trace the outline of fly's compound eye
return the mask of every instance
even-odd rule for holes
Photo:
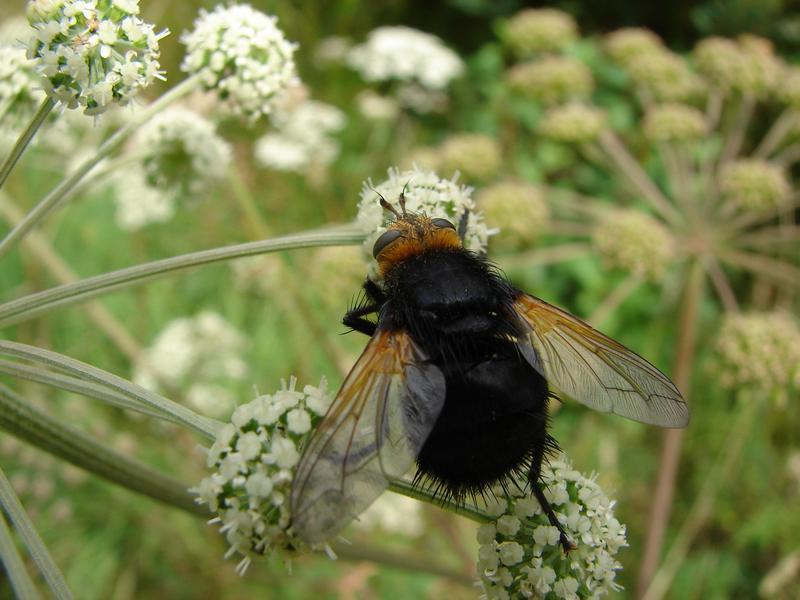
[[[378,237],[373,247],[373,257],[377,258],[380,253],[389,245],[401,237],[401,231],[394,229],[389,229]]]
[[[442,218],[434,218],[431,222],[433,226],[440,229],[445,228],[449,228],[455,231],[455,227],[449,220]]]

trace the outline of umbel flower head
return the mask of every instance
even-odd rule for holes
[[[460,133],[448,137],[442,144],[439,150],[439,157],[438,168],[445,173],[460,172],[469,181],[480,181],[489,179],[497,174],[502,166],[502,158],[500,144],[493,138],[487,135],[472,133]]]
[[[779,60],[773,53],[770,41],[754,36],[741,36],[738,40],[716,37],[706,38],[697,43],[693,51],[695,62],[699,71],[705,75],[714,85],[724,90],[731,90],[763,97],[775,88],[782,70]]]
[[[643,129],[646,137],[652,142],[684,142],[698,139],[704,136],[708,129],[706,117],[701,111],[689,105],[670,103],[671,104],[656,105],[647,110],[644,118]]]
[[[492,245],[502,247],[518,247],[529,243],[546,228],[549,221],[550,211],[541,191],[536,187],[528,183],[513,181],[504,181],[484,188],[477,193],[476,204],[483,213],[488,224],[499,229],[499,233],[492,238]]]
[[[133,380],[144,387],[157,390],[164,388],[185,391],[187,402],[204,414],[215,417],[227,415],[233,407],[234,400],[232,394],[222,384],[227,381],[244,379],[248,367],[242,358],[245,344],[245,337],[216,312],[204,311],[194,316],[176,319],[167,324],[136,364]]]
[[[720,170],[719,181],[721,190],[726,197],[733,201],[743,210],[758,212],[766,212],[780,207],[787,199],[791,190],[790,185],[782,169],[766,161],[757,159],[740,159],[727,164]]]
[[[175,214],[175,203],[172,194],[152,186],[148,182],[144,172],[140,167],[131,169],[120,169],[113,175],[112,184],[116,208],[115,221],[120,228],[129,231],[136,231],[151,223],[158,223],[168,221]]]
[[[518,58],[526,58],[539,53],[558,52],[564,49],[574,42],[578,36],[577,24],[572,16],[562,11],[548,8],[540,9],[525,9],[519,12],[507,21],[501,35],[503,41]]]
[[[794,319],[787,313],[775,312],[771,313],[727,314],[717,337],[717,351],[716,364],[722,386],[732,390],[744,388],[767,395],[774,394],[781,402],[793,390],[800,390],[800,329]]]
[[[431,34],[403,26],[378,27],[369,34],[366,42],[352,48],[348,53],[347,62],[353,68],[367,81],[372,82],[395,80],[406,82],[415,82],[430,90],[441,90],[462,73],[464,68],[463,62],[456,53],[445,46],[441,39]]]
[[[573,58],[557,56],[550,56],[538,60],[517,64],[507,71],[506,77],[510,87],[515,91],[531,99],[547,104],[555,104],[569,100],[583,98],[589,96],[593,90],[594,82],[590,71],[583,63]]]
[[[327,165],[335,159],[339,152],[339,143],[331,136],[344,127],[346,118],[343,112],[333,105],[311,100],[304,100],[297,105],[276,111],[272,117],[277,130],[263,136],[256,141],[254,152],[256,160],[261,166],[278,170],[304,172],[311,167]]]
[[[213,123],[194,112],[183,108],[170,108],[157,115],[141,129],[138,143],[145,156],[143,163],[149,185],[176,194],[180,197],[189,197],[202,194],[209,185],[223,179],[231,161],[232,153],[231,146],[217,134]]]
[[[276,102],[287,88],[298,81],[293,55],[298,45],[286,40],[283,33],[277,26],[277,18],[263,14],[248,5],[216,6],[213,12],[201,11],[193,30],[184,34],[180,39],[186,46],[186,55],[181,66],[183,70],[192,74],[200,73],[205,89],[215,90],[219,97],[226,102],[234,113],[252,120],[271,113]]]
[[[632,60],[643,55],[663,52],[665,47],[661,39],[650,30],[642,28],[623,28],[610,33],[605,37],[604,46],[607,53],[617,62],[624,67],[628,66]]]
[[[649,278],[659,277],[675,255],[674,243],[668,230],[659,222],[645,213],[633,210],[619,210],[611,213],[601,220],[593,234],[593,242],[604,262],[611,267],[620,268],[640,277]]]
[[[479,252],[485,252],[489,235],[493,232],[488,229],[481,212],[477,211],[472,196],[473,188],[457,184],[457,175],[448,180],[440,178],[435,172],[416,169],[405,171],[390,168],[388,172],[389,178],[374,187],[369,179],[363,186],[356,219],[358,224],[367,235],[363,248],[365,253],[373,266],[372,249],[376,239],[386,230],[386,224],[391,220],[378,201],[381,195],[391,203],[396,203],[401,193],[405,190],[406,209],[410,212],[423,213],[432,217],[446,218],[458,227],[461,217],[465,211],[469,211],[465,241],[465,248]]]
[[[581,102],[570,102],[564,105],[554,107],[548,110],[540,122],[539,131],[545,136],[558,142],[578,144],[591,142],[597,139],[607,126],[606,114],[603,110]]]
[[[111,103],[126,104],[156,79],[164,79],[159,63],[159,40],[168,34],[167,30],[156,34],[153,25],[146,23],[139,18],[138,0],[31,0],[27,6],[27,16],[35,32],[28,43],[28,57],[36,60],[44,91],[52,98],[70,108],[83,107],[86,114],[93,115],[103,113]]]
[[[494,512],[497,519],[478,528],[479,547],[477,569],[488,599],[531,598],[594,598],[622,589],[615,582],[616,572],[622,567],[615,557],[619,549],[627,545],[625,528],[614,516],[614,505],[592,477],[587,478],[573,468],[568,459],[562,455],[543,464],[542,474],[544,492],[564,530],[577,547],[566,556],[559,542],[559,530],[550,524],[535,497],[520,487],[510,486],[510,494],[499,496]]]
[[[207,466],[216,470],[190,491],[198,495],[197,502],[208,505],[210,511],[219,515],[211,522],[221,524],[220,530],[230,545],[226,558],[235,554],[242,556],[236,571],[243,573],[254,557],[268,555],[277,549],[295,552],[307,549],[306,545],[293,535],[290,529],[289,495],[295,468],[300,458],[300,452],[310,433],[328,409],[333,399],[323,378],[318,387],[307,385],[301,391],[297,389],[296,379],[292,377],[287,385],[283,382],[280,390],[271,395],[263,395],[237,408],[231,416],[231,422],[222,427],[207,454]]]

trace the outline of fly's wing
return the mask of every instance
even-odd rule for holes
[[[641,357],[572,315],[535,297],[521,293],[513,305],[521,322],[524,335],[517,344],[521,352],[532,366],[561,392],[598,411],[614,413],[641,422],[664,427],[685,427],[689,419],[689,410],[679,391],[666,375]]]
[[[364,510],[387,488],[390,481],[402,477],[412,465],[441,412],[445,397],[445,379],[438,367],[426,362],[427,357],[406,332],[378,329],[344,382],[330,409],[310,440],[298,465],[291,492],[292,526],[297,536],[309,543],[325,541],[334,535]]]

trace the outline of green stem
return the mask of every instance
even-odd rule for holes
[[[757,416],[758,405],[752,401],[737,409],[738,417],[730,429],[725,446],[719,453],[714,468],[707,470],[713,476],[707,477],[686,519],[680,529],[662,565],[655,575],[642,600],[661,600],[666,594],[680,567],[685,560],[692,543],[711,512],[724,483],[731,478],[737,465],[753,424],[760,421]]]
[[[792,107],[787,107],[776,120],[761,142],[753,153],[753,157],[763,159],[767,157],[777,149],[794,127],[798,120],[798,113],[796,109]]]
[[[69,600],[73,597],[59,569],[29,518],[23,506],[15,494],[11,484],[2,470],[0,468],[0,503],[20,537],[25,543],[32,558],[37,565],[54,596],[59,600]]]
[[[475,583],[475,578],[448,567],[438,564],[430,559],[413,555],[402,555],[376,547],[359,544],[358,546],[339,543],[331,545],[334,552],[339,558],[360,562],[367,561],[415,573],[422,573],[450,579],[458,583],[472,587]]]
[[[78,378],[60,374],[40,367],[30,366],[20,362],[0,359],[0,373],[21,379],[31,381],[51,387],[79,394],[88,397],[98,399],[112,406],[126,410],[130,410],[149,416],[177,422],[162,413],[144,406],[139,402],[113,391],[102,385],[94,384]]]
[[[198,514],[207,515],[207,510],[197,505],[182,483],[140,462],[122,454],[96,441],[86,434],[75,428],[65,424],[27,403],[9,388],[0,383],[0,427],[22,440],[74,465],[131,490],[170,505]]]
[[[3,564],[12,588],[16,597],[21,600],[32,600],[40,598],[40,596],[27,572],[23,561],[15,545],[13,537],[9,528],[4,518],[0,518],[0,560]]]
[[[13,248],[34,227],[51,212],[72,189],[102,160],[116,150],[144,123],[167,106],[195,89],[199,81],[199,76],[195,75],[186,79],[154,102],[139,112],[123,127],[101,145],[94,156],[82,162],[77,169],[63,180],[28,213],[19,224],[12,229],[0,243],[0,258]]]
[[[613,163],[658,214],[668,222],[674,224],[680,224],[682,220],[679,214],[670,203],[668,199],[655,184],[639,163],[630,153],[626,147],[611,131],[607,130],[601,136],[599,141],[602,148],[612,160]]]
[[[124,289],[184,270],[225,260],[285,250],[320,246],[357,244],[363,241],[365,235],[354,226],[342,228],[331,228],[289,235],[271,239],[200,251],[142,264],[92,277],[25,296],[19,299],[0,305],[0,328],[23,321],[58,307],[68,306],[107,293]]]
[[[188,428],[201,435],[206,439],[214,440],[220,423],[214,420],[197,414],[187,408],[129,381],[98,368],[61,354],[29,345],[8,341],[0,341],[0,353],[43,364],[68,373],[84,380],[99,384],[143,405],[162,413],[164,417]]]
[[[494,520],[491,516],[484,513],[476,507],[458,504],[446,501],[427,490],[415,487],[409,482],[402,480],[397,480],[389,484],[389,490],[395,493],[420,501],[437,506],[447,511],[470,519],[481,524],[490,522]]]
[[[659,465],[657,482],[650,514],[646,542],[637,584],[637,597],[640,597],[649,585],[660,560],[663,541],[669,519],[678,471],[683,429],[670,429],[665,432]],[[703,295],[704,271],[702,263],[698,258],[691,262],[687,276],[679,321],[673,372],[674,383],[688,401],[698,328],[698,314]]]
[[[2,188],[6,180],[28,146],[33,137],[55,105],[54,101],[49,96],[45,98],[26,129],[22,133],[15,144],[10,154],[0,167],[0,188]]]

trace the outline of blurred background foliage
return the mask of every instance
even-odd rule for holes
[[[364,180],[382,181],[389,166],[432,165],[448,178],[456,168],[478,191],[507,179],[536,185],[544,204],[529,217],[529,232],[502,232],[492,243],[492,255],[518,286],[584,317],[596,316],[603,330],[669,372],[673,367],[680,308],[689,259],[667,257],[655,277],[641,276],[590,249],[597,215],[585,206],[614,207],[618,198],[637,196],[624,191],[621,175],[583,148],[540,134],[546,104],[514,91],[505,73],[517,60],[501,40],[506,20],[524,7],[541,5],[513,0],[391,1],[371,3],[342,0],[321,2],[253,2],[254,7],[276,16],[288,39],[298,41],[297,69],[310,97],[339,108],[346,124],[330,134],[338,146],[334,161],[291,172],[264,167],[254,158],[253,143],[276,125],[262,122],[250,127],[231,119],[219,121],[219,134],[233,146],[230,173],[198,198],[179,198],[174,217],[127,232],[115,223],[114,187],[99,179],[40,229],[43,238],[79,278],[146,261],[352,219]],[[398,556],[433,557],[454,573],[448,578],[371,562],[305,557],[293,560],[290,573],[278,557],[254,564],[243,578],[235,574],[220,535],[202,521],[91,477],[2,433],[0,460],[71,585],[81,598],[334,598],[475,598],[479,592],[468,584],[475,562],[474,525],[425,506],[403,514],[400,526],[380,517],[346,533],[355,546],[377,547]],[[101,299],[124,331],[119,337],[102,328],[86,305],[72,307],[5,329],[2,336],[56,350],[127,377],[135,376],[136,360],[172,321],[212,311],[243,339],[233,345],[244,366],[236,376],[214,376],[235,405],[276,387],[290,374],[315,385],[324,374],[335,388],[365,343],[357,334],[344,335],[339,319],[358,289],[366,267],[357,248],[307,250],[265,257],[247,275],[220,264]],[[678,568],[668,598],[795,597],[800,593],[800,405],[795,387],[773,401],[765,386],[721,385],[717,334],[726,309],[709,286],[698,307],[697,351],[691,366],[692,423],[685,436],[666,544],[668,550],[709,478],[717,477],[733,442],[741,452]],[[630,84],[629,74],[603,51],[603,34],[624,27],[648,27],[676,52],[689,52],[702,37],[754,33],[769,39],[785,62],[793,63],[800,48],[800,8],[788,0],[713,0],[669,3],[583,2],[578,0],[546,3],[574,15],[582,34],[564,53],[588,66],[595,81],[591,99],[662,188],[673,184],[651,143],[641,137],[643,106]],[[634,596],[662,442],[658,431],[566,402],[553,418],[554,435],[582,472],[596,471],[607,493],[618,500],[618,518],[628,526],[629,550],[621,552],[623,597]],[[339,59],[322,56],[320,43],[334,35],[359,44],[379,25],[406,25],[437,35],[465,61],[465,72],[449,88],[446,110],[422,112],[396,106],[388,119],[365,116],[359,97],[366,89],[392,99],[392,83],[367,84]],[[81,427],[124,452],[170,472],[191,485],[205,475],[203,456],[191,434],[30,384],[14,382],[19,391],[57,417]],[[90,151],[112,128],[111,116],[95,126],[45,132],[4,189],[19,210],[28,208],[57,182],[76,154]],[[143,2],[143,18],[173,32],[160,45],[168,82],[147,93],[154,97],[181,79],[181,35],[209,2]],[[728,272],[730,290],[746,309],[797,311],[795,269],[765,280],[753,268]],[[27,247],[5,258],[0,269],[0,298],[7,300],[61,283],[45,254]],[[750,119],[743,153],[751,153],[783,109],[770,95]],[[491,143],[448,162],[446,146],[453,133],[486,135]],[[797,268],[797,242],[774,251],[772,256]],[[193,373],[169,392],[187,402]],[[710,135],[697,152],[719,153],[721,141]],[[797,217],[790,211],[764,222],[791,226]],[[204,113],[207,101],[196,95],[184,106]],[[746,427],[736,427],[737,417],[749,404]],[[17,17],[11,4],[4,4],[0,18]],[[678,244],[690,238],[672,230],[668,236]],[[409,535],[409,519],[423,524]],[[0,595],[9,596],[7,582],[0,582]],[[796,353],[771,357],[786,362]]]

